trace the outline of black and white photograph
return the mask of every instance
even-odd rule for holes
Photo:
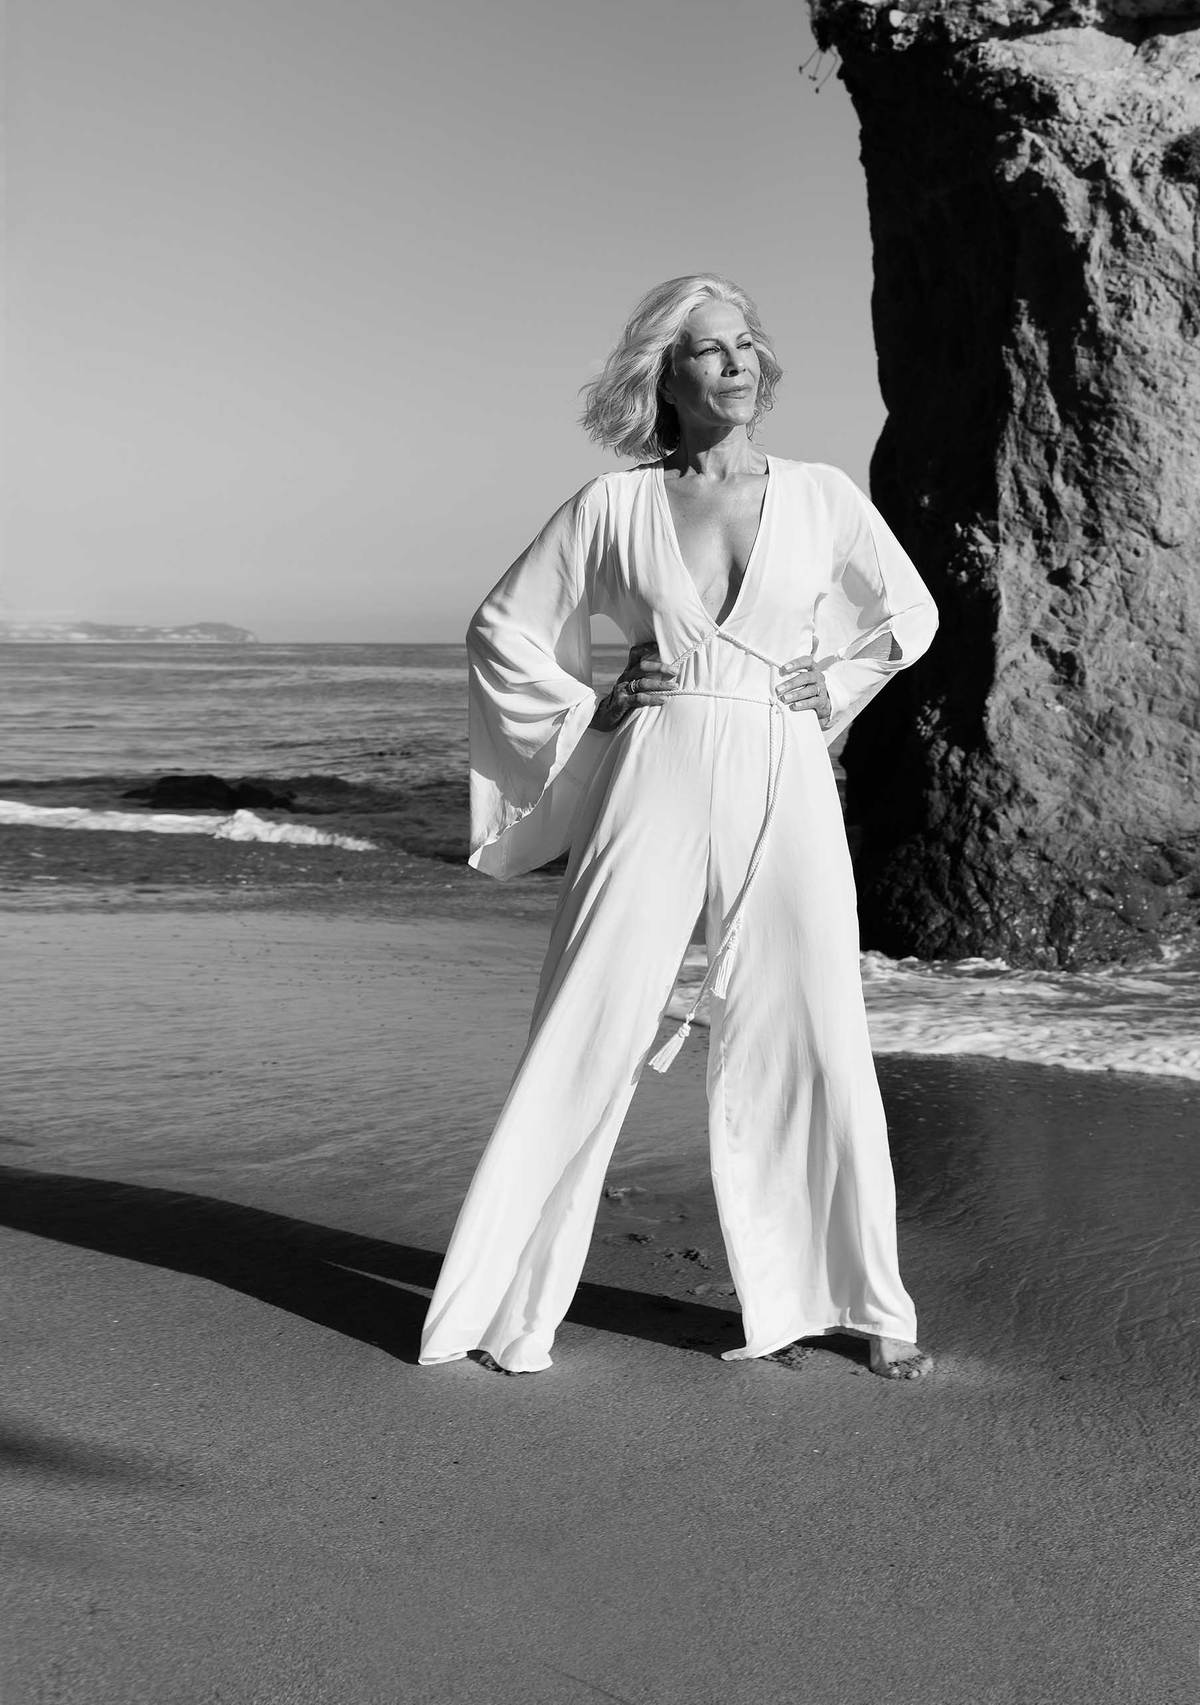
[[[0,0],[0,1705],[1197,1705],[1200,1675],[1200,0]]]

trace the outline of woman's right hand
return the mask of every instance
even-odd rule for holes
[[[612,732],[635,710],[647,705],[661,704],[675,690],[676,672],[674,668],[661,662],[655,641],[648,641],[632,646],[626,667],[607,694],[599,700],[590,727],[603,732]]]

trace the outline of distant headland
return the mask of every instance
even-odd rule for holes
[[[204,622],[168,627],[134,624],[106,624],[90,622],[43,622],[0,619],[0,643],[157,644],[222,644],[239,645],[257,643],[257,636],[249,630],[223,623]]]

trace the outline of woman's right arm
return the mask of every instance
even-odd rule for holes
[[[589,585],[603,549],[604,483],[596,480],[562,507],[495,585],[475,613],[467,633],[471,767],[471,865],[501,879],[539,866],[565,850],[577,803],[604,746],[590,726],[598,704],[591,682]]]
[[[676,672],[673,667],[661,662],[655,641],[640,643],[631,648],[627,665],[609,691],[599,699],[590,727],[602,733],[611,732],[621,725],[631,712],[643,706],[662,703],[675,688]]]

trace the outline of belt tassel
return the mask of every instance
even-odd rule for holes
[[[726,998],[734,958],[736,954],[742,914],[739,910],[723,948],[711,986],[711,991],[714,996],[722,999]]]
[[[690,1015],[663,1046],[648,1061],[649,1067],[659,1073],[665,1073],[678,1055],[690,1034],[692,1023]]]

